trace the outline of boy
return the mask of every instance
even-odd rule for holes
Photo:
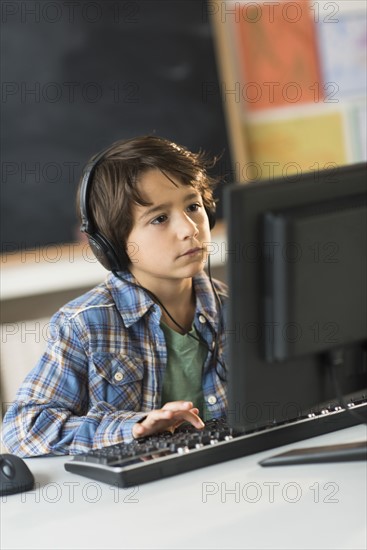
[[[226,406],[225,383],[223,310],[226,294],[224,284],[210,280],[203,270],[210,241],[210,219],[214,212],[212,189],[213,182],[206,172],[206,165],[201,154],[194,154],[182,147],[158,137],[147,136],[116,143],[89,163],[82,177],[79,189],[79,202],[83,230],[88,233],[92,247],[103,264],[111,270],[105,282],[62,308],[51,320],[52,332],[46,350],[39,363],[24,381],[4,419],[3,439],[10,452],[23,456],[51,454],[74,454],[167,430],[172,431],[185,421],[199,429],[203,427],[203,420],[224,415]]]

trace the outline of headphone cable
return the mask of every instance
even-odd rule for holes
[[[208,275],[215,299],[219,308],[219,330],[215,332],[215,345],[212,350],[207,343],[197,330],[196,335],[184,329],[181,324],[177,322],[158,297],[151,291],[139,284],[128,280],[123,277],[119,271],[113,271],[113,273],[117,278],[126,283],[146,292],[157,305],[159,305],[169,318],[180,330],[183,334],[192,338],[206,347],[207,351],[211,353],[215,362],[216,373],[222,381],[226,381],[226,375],[224,378],[222,375],[217,369],[217,362],[221,365],[222,369],[226,372],[226,367],[218,357],[219,337],[222,327],[222,306],[211,276],[210,263],[210,254],[208,257]]]

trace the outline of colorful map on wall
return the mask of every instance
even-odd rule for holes
[[[339,100],[366,95],[367,79],[367,56],[366,52],[367,38],[367,25],[365,12],[358,12],[344,14],[336,13],[338,21],[333,24],[324,20],[319,22],[317,26],[324,86],[334,90],[334,98]]]
[[[349,133],[351,144],[351,161],[356,162],[367,161],[367,114],[366,101],[362,101],[360,102],[356,102],[349,107],[348,119],[349,127]]]
[[[298,105],[315,101],[315,92],[319,101],[323,100],[323,90],[319,68],[315,35],[315,25],[309,3],[303,0],[294,2],[258,3],[246,3],[236,2],[236,13],[235,36],[242,89],[242,105],[245,110],[256,111],[283,106]]]
[[[307,171],[320,170],[336,164],[341,166],[347,162],[344,135],[343,120],[339,111],[315,116],[307,116],[261,122],[248,123],[244,129],[249,147],[251,159],[254,163],[254,179],[258,177],[265,179],[280,176],[288,176],[292,174],[299,174]]]

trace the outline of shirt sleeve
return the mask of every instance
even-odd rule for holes
[[[18,391],[16,398],[7,411],[3,423],[3,441],[10,452],[25,457],[53,454],[58,455],[86,452],[92,449],[132,440],[132,428],[135,423],[145,417],[147,413],[124,410],[120,410],[106,401],[97,401],[90,406],[88,358],[80,338],[72,324],[62,313],[58,313],[50,322],[51,330],[46,350],[36,367],[31,371]]]

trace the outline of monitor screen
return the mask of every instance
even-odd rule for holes
[[[325,405],[338,405],[350,396],[362,395],[367,385],[367,318],[366,307],[367,165],[363,163],[289,177],[230,186],[225,196],[225,212],[228,230],[226,255],[230,296],[227,323],[228,363],[228,420],[237,428],[254,429],[300,417]]]

